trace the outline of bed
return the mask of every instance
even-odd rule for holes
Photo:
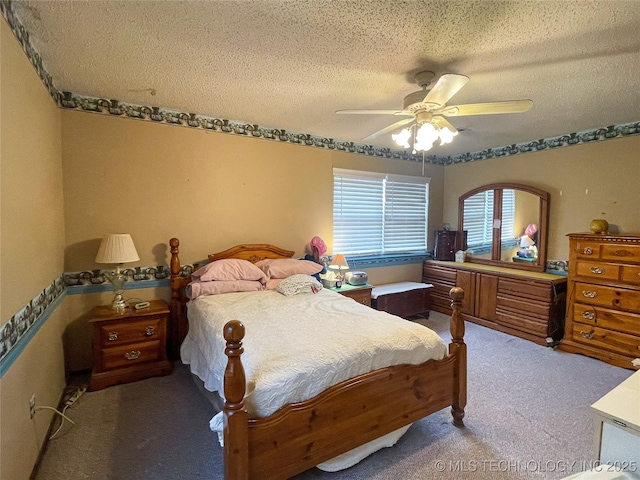
[[[288,404],[273,412],[254,409],[250,396],[253,392],[251,377],[254,366],[248,363],[249,383],[243,365],[244,341],[249,345],[250,332],[239,320],[230,320],[223,325],[225,363],[222,382],[225,401],[222,416],[224,439],[224,474],[226,479],[242,480],[259,478],[284,479],[323,463],[408,425],[443,408],[450,407],[455,426],[462,426],[466,401],[466,346],[464,342],[464,323],[460,313],[463,291],[455,287],[451,292],[453,312],[451,319],[452,340],[441,359],[415,364],[398,364],[375,369],[338,382],[307,399]],[[178,351],[183,342],[188,343],[187,297],[185,291],[190,281],[190,270],[184,270],[179,261],[179,240],[174,238],[170,240],[171,254],[171,322],[170,343],[174,358],[178,358]],[[261,260],[293,258],[294,253],[268,244],[245,244],[208,256],[211,262],[226,259],[243,259],[255,263]],[[340,308],[349,308],[357,303],[334,292],[319,292],[318,301],[340,303]],[[303,340],[304,334],[292,334],[285,339],[292,348],[281,348],[296,356],[288,361],[303,364],[299,349],[294,348]],[[237,299],[249,299],[252,295],[248,293],[243,297],[235,293]],[[370,310],[373,316],[389,314]],[[245,357],[249,359],[253,352],[248,351]],[[265,299],[272,292],[264,292]]]

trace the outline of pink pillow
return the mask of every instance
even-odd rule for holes
[[[265,259],[256,263],[255,266],[262,270],[266,274],[269,279],[283,279],[295,274],[302,274],[313,275],[322,271],[324,266],[308,260],[286,259]]]
[[[275,290],[278,286],[284,279],[268,279],[265,285],[265,289],[268,290]]]
[[[259,291],[265,289],[262,283],[258,281],[240,280],[234,280],[232,281],[204,281],[206,282],[193,281],[186,286],[185,293],[188,298],[194,299],[201,295],[210,295],[234,292],[238,292]]]
[[[241,259],[224,259],[212,262],[202,267],[192,274],[192,281],[227,281],[242,280],[266,282],[267,278],[264,272],[249,261]]]

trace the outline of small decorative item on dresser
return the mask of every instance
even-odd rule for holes
[[[603,219],[595,219],[591,221],[590,225],[590,229],[592,233],[597,234],[604,234],[608,233],[609,227],[607,220]]]
[[[117,311],[108,306],[97,306],[89,313],[89,322],[93,324],[94,333],[93,342],[93,351],[94,363],[90,381],[90,390],[99,390],[112,385],[140,380],[148,377],[166,375],[172,371],[172,365],[167,356],[167,327],[169,315],[168,305],[162,300],[151,300],[145,308],[137,309],[128,307],[121,311]]]

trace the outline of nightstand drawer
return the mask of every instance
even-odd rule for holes
[[[345,292],[342,294],[351,298],[357,302],[371,307],[371,289],[363,289],[354,291]]]
[[[148,339],[157,339],[161,336],[163,331],[161,323],[162,317],[149,317],[142,320],[121,322],[104,325],[100,326],[101,334],[101,347],[107,348],[133,342],[137,342]]]
[[[105,370],[124,367],[130,365],[158,360],[160,357],[160,341],[156,340],[142,343],[137,343],[118,347],[102,349],[103,365]]]

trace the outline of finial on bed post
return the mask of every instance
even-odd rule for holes
[[[464,340],[465,326],[461,311],[464,292],[462,288],[458,287],[453,287],[449,293],[451,300],[452,312],[450,324],[450,330],[452,341],[449,346],[449,354],[456,356],[456,369],[454,373],[454,388],[451,412],[453,417],[453,422],[455,426],[464,426],[463,419],[465,414],[464,409],[466,405],[467,397],[466,389],[467,381],[467,352]]]
[[[246,379],[244,369],[240,357],[244,351],[242,343],[245,333],[245,326],[239,320],[232,320],[225,324],[223,331],[226,342],[225,354],[229,357],[224,375],[224,395],[226,400],[223,411],[224,419],[224,464],[225,480],[244,480],[249,478],[248,461],[248,414],[244,404],[244,399],[246,392]]]

